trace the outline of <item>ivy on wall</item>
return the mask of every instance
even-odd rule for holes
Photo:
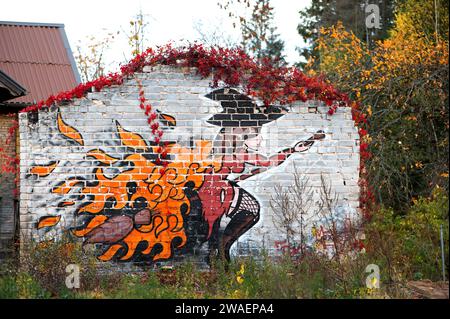
[[[275,102],[282,105],[300,101],[316,100],[324,102],[329,108],[328,113],[331,117],[335,113],[338,107],[351,107],[353,120],[359,128],[359,133],[361,138],[367,134],[367,116],[360,111],[359,103],[350,100],[347,95],[340,92],[336,89],[322,76],[312,77],[306,75],[295,67],[275,66],[267,58],[258,63],[239,48],[233,49],[217,47],[207,48],[200,44],[195,44],[175,48],[170,44],[155,48],[149,48],[141,54],[136,55],[129,63],[120,67],[120,72],[111,73],[106,76],[102,76],[95,80],[80,84],[71,90],[59,93],[28,107],[24,108],[20,112],[35,112],[63,102],[67,102],[75,98],[80,98],[93,91],[100,91],[105,87],[120,85],[127,79],[133,78],[134,74],[143,71],[144,66],[165,65],[196,68],[198,74],[204,78],[212,76],[212,88],[220,85],[233,86],[242,86],[247,94],[263,101],[265,106]],[[140,108],[144,111],[153,135],[154,142],[159,145],[164,133],[159,126],[157,113],[145,97],[142,85],[136,78],[139,89]],[[373,201],[373,196],[365,179],[365,169],[364,160],[370,157],[367,143],[360,143],[360,150],[361,163],[360,172],[360,181],[361,193],[360,204],[364,214],[368,214],[370,205]],[[18,159],[9,158],[2,168],[2,172],[17,172]],[[166,146],[155,149],[161,159],[160,165],[163,172],[168,163],[166,159],[167,155]],[[11,129],[6,142],[10,142],[19,124],[15,123]],[[5,153],[1,147],[0,152]]]

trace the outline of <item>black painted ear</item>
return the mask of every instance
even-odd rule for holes
[[[235,89],[231,88],[220,88],[222,89],[217,89],[205,95],[208,98],[215,101],[222,101],[245,100],[250,101],[251,99],[250,97],[246,95],[241,93]]]
[[[172,116],[167,114],[161,113],[159,113],[159,118],[163,124],[169,127],[173,127],[176,126],[176,121],[175,117]]]
[[[286,114],[288,110],[282,107],[272,105],[268,107],[258,107],[251,97],[239,92],[235,89],[229,88],[221,88],[213,91],[204,96],[215,101],[219,101],[223,109],[220,113],[212,115],[206,122],[213,125],[223,127],[260,127],[265,124],[269,123],[281,117]]]

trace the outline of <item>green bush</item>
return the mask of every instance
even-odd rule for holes
[[[25,272],[20,272],[15,275],[5,275],[0,277],[0,299],[45,299],[50,298],[51,294],[36,281],[32,276]]]
[[[379,262],[379,266],[386,269],[387,279],[393,281],[421,279],[442,280],[442,276],[440,236],[440,227],[443,226],[446,269],[448,274],[449,233],[448,214],[448,197],[441,189],[436,189],[430,198],[418,198],[409,210],[402,214],[397,214],[391,209],[381,209],[373,215],[373,220],[366,226],[367,240],[369,246],[368,253]]]
[[[67,275],[66,268],[69,264],[77,264],[80,268],[80,285],[81,290],[90,290],[99,285],[99,276],[96,268],[97,262],[93,254],[82,248],[82,243],[73,240],[69,234],[63,234],[62,238],[54,241],[34,242],[27,243],[22,252],[20,263],[22,270],[30,274],[37,282],[54,296],[58,296],[62,292],[66,293],[67,289],[65,284],[65,280]]]
[[[121,285],[114,291],[107,297],[113,298],[128,299],[159,299],[157,298],[169,299],[182,298],[179,292],[179,289],[166,285],[162,285],[157,275],[154,271],[150,271],[144,275],[140,274],[132,274],[126,275]]]
[[[16,286],[16,281],[14,277],[10,275],[8,275],[0,277],[0,299],[15,299],[19,298],[19,294],[17,284]]]
[[[193,264],[188,262],[169,269],[153,270],[133,274],[118,272],[116,268],[97,270],[97,261],[81,251],[81,245],[67,241],[32,244],[26,249],[19,268],[16,264],[5,264],[0,271],[0,298],[385,298],[409,297],[402,287],[405,281],[419,279],[441,280],[440,226],[444,226],[446,266],[448,262],[449,229],[448,224],[448,196],[437,188],[430,198],[418,198],[410,209],[403,213],[397,213],[393,210],[384,208],[374,213],[372,219],[364,226],[366,253],[345,254],[330,259],[310,250],[298,259],[286,255],[275,259],[264,253],[256,258],[238,258],[229,263],[216,259],[209,270],[199,269]],[[71,263],[79,264],[81,268],[81,288],[72,290],[65,287],[65,266]],[[367,274],[364,269],[371,263],[380,266],[381,290],[366,289],[365,281]]]

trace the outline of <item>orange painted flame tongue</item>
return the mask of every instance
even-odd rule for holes
[[[31,167],[29,171],[30,174],[35,175],[42,177],[45,177],[49,175],[54,171],[58,164],[58,162],[56,161],[51,163],[47,165],[40,165]]]
[[[82,136],[80,132],[73,127],[67,124],[62,118],[61,114],[59,112],[57,116],[57,121],[58,129],[62,135],[71,140],[82,146],[84,145],[84,141]]]
[[[52,227],[58,224],[61,218],[60,216],[44,216],[46,217],[42,217],[39,221],[37,227],[39,229],[46,227]]]

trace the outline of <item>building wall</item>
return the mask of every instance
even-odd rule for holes
[[[161,171],[154,151],[157,147],[143,111],[139,107],[138,85],[135,79],[127,80],[123,85],[104,89],[60,107],[53,107],[35,114],[20,114],[20,151],[21,163],[20,224],[23,240],[42,240],[60,236],[63,230],[72,229],[73,237],[95,246],[102,261],[111,261],[172,263],[188,259],[205,263],[210,255],[221,253],[235,255],[258,254],[263,248],[273,254],[281,251],[286,243],[286,233],[280,227],[280,210],[275,209],[277,194],[289,194],[292,206],[295,190],[291,187],[297,178],[304,187],[301,192],[305,233],[307,245],[314,246],[318,240],[317,230],[324,222],[324,215],[319,212],[320,192],[323,179],[329,186],[334,197],[333,214],[341,225],[358,216],[359,136],[348,108],[341,108],[331,117],[319,102],[296,103],[287,107],[287,112],[276,106],[273,114],[255,113],[245,96],[236,92],[239,88],[218,91],[209,87],[212,79],[202,79],[191,70],[159,66],[136,75],[142,82],[147,100],[159,111],[160,123],[164,130],[163,141],[168,142],[170,162],[165,171]],[[298,242],[298,231],[289,238],[290,244]]]
[[[15,186],[14,177],[15,179],[14,173],[5,173],[0,170],[0,257],[12,249],[12,241],[14,236],[15,222],[14,204],[15,196],[14,192]],[[13,123],[13,119],[5,114],[0,114],[0,140],[2,144],[1,147],[5,150],[0,154],[15,157],[15,144],[14,142],[7,146],[3,144],[8,137],[8,132]],[[0,168],[4,165],[6,160],[4,156],[0,156]]]

